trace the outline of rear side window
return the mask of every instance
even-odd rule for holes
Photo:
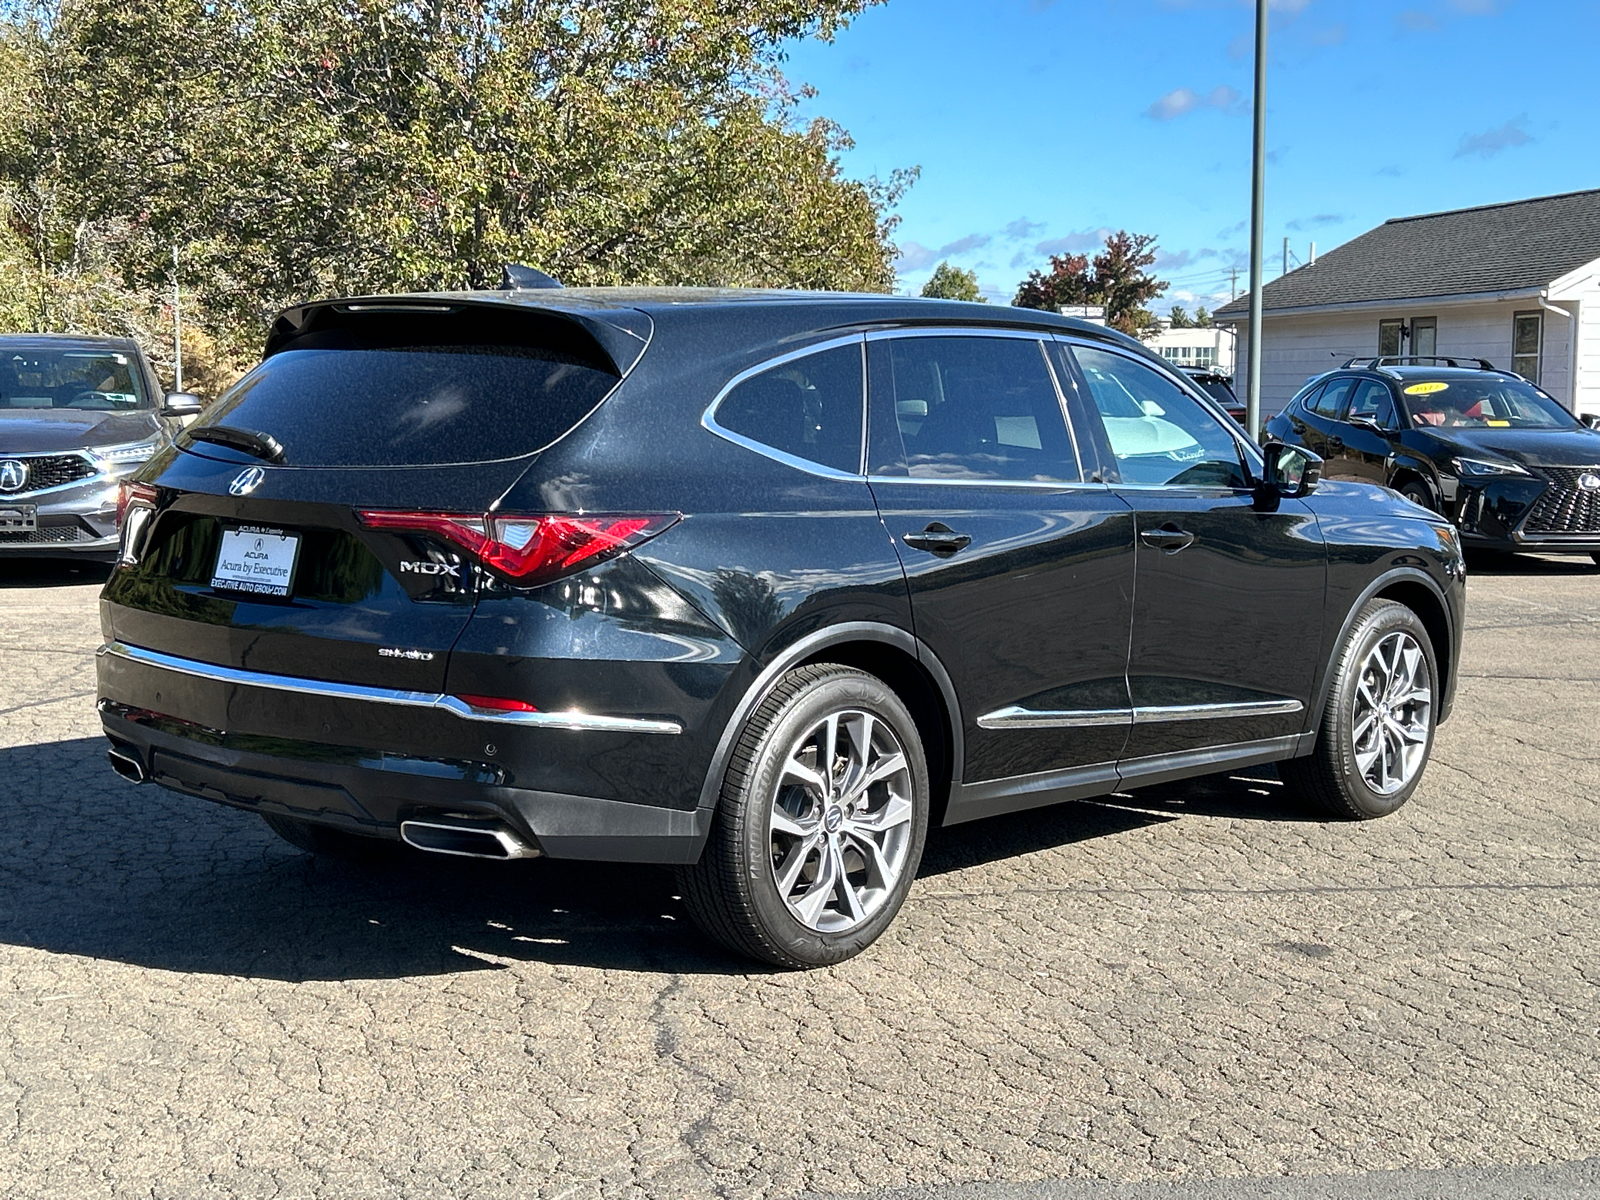
[[[857,341],[783,362],[742,381],[727,393],[716,407],[712,419],[720,428],[769,449],[853,475],[860,472],[864,395],[861,343]]]
[[[1331,418],[1336,418],[1353,388],[1356,381],[1350,377],[1331,381],[1316,398],[1313,404],[1309,406],[1310,410],[1320,416]]]
[[[937,480],[1076,482],[1082,477],[1041,343],[1031,339],[974,336],[893,338],[869,344],[869,372],[873,425],[869,473]]]

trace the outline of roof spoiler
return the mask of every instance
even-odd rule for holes
[[[596,364],[623,376],[640,360],[653,331],[653,321],[640,309],[622,308],[593,313],[563,308],[553,295],[551,307],[493,298],[491,293],[477,297],[446,294],[426,294],[362,297],[316,301],[283,310],[273,323],[262,355],[265,359],[304,339],[319,341],[322,335],[367,326],[369,321],[390,317],[402,320],[436,318],[447,321],[470,312],[474,315],[474,329],[485,333],[480,317],[488,317],[494,325],[526,325],[528,344],[537,344],[540,331],[564,327],[578,335],[580,356],[594,359]],[[513,332],[509,341],[520,344],[522,337]]]

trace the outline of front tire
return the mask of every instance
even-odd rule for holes
[[[835,964],[859,953],[875,941],[895,918],[916,875],[926,835],[930,790],[923,746],[913,719],[897,695],[876,677],[852,668],[823,663],[789,671],[749,719],[732,754],[711,834],[699,863],[679,870],[678,881],[688,912],[703,931],[729,949],[780,967],[803,968]]]
[[[1380,599],[1363,606],[1335,661],[1333,679],[1315,750],[1312,755],[1278,764],[1289,787],[1315,801],[1337,816],[1361,820],[1385,816],[1401,807],[1417,788],[1432,747],[1437,706],[1439,672],[1430,637],[1418,616],[1402,604]]]
[[[1424,484],[1416,480],[1412,480],[1403,485],[1399,490],[1400,494],[1414,503],[1430,511],[1438,511],[1438,507],[1434,501],[1431,490]]]

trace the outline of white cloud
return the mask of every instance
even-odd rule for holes
[[[1204,109],[1213,109],[1236,115],[1247,110],[1243,95],[1231,86],[1221,84],[1203,96],[1189,88],[1178,88],[1162,96],[1146,109],[1143,115],[1159,121],[1171,120]]]
[[[919,270],[933,265],[938,258],[938,252],[914,241],[907,241],[900,244],[896,265],[897,270],[910,272]]]
[[[1526,114],[1520,114],[1499,127],[1476,134],[1463,136],[1454,155],[1457,158],[1473,155],[1487,159],[1507,149],[1524,145],[1534,140],[1524,127],[1528,119]]]

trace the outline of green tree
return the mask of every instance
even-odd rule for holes
[[[946,260],[938,265],[921,291],[921,297],[980,302],[984,302],[979,290],[975,272],[951,266]]]
[[[1197,328],[1210,328],[1212,325],[1212,318],[1210,313],[1205,306],[1198,306],[1193,317],[1193,325]]]
[[[1034,270],[1020,286],[1013,304],[1017,306],[1057,310],[1066,305],[1104,305],[1107,324],[1133,336],[1149,336],[1159,327],[1156,318],[1144,305],[1160,296],[1169,285],[1145,272],[1155,262],[1155,236],[1120,231],[1108,236],[1102,250],[1092,261],[1081,255],[1051,256],[1049,273]]]
[[[170,286],[172,245],[183,247],[186,308],[232,350],[254,352],[270,314],[287,303],[328,294],[492,286],[504,261],[528,262],[572,284],[698,284],[886,290],[893,285],[893,206],[916,172],[860,182],[844,176],[838,159],[850,139],[829,120],[799,121],[798,105],[809,96],[781,76],[783,46],[800,37],[830,38],[872,0],[605,0],[214,0],[46,0],[35,10],[0,5],[0,94],[9,118],[0,139],[0,176],[11,237],[0,253],[54,280],[71,274],[86,242],[128,296],[157,298]]]
[[[1169,323],[1171,328],[1191,328],[1195,326],[1195,322],[1181,305],[1174,304],[1170,310]]]

